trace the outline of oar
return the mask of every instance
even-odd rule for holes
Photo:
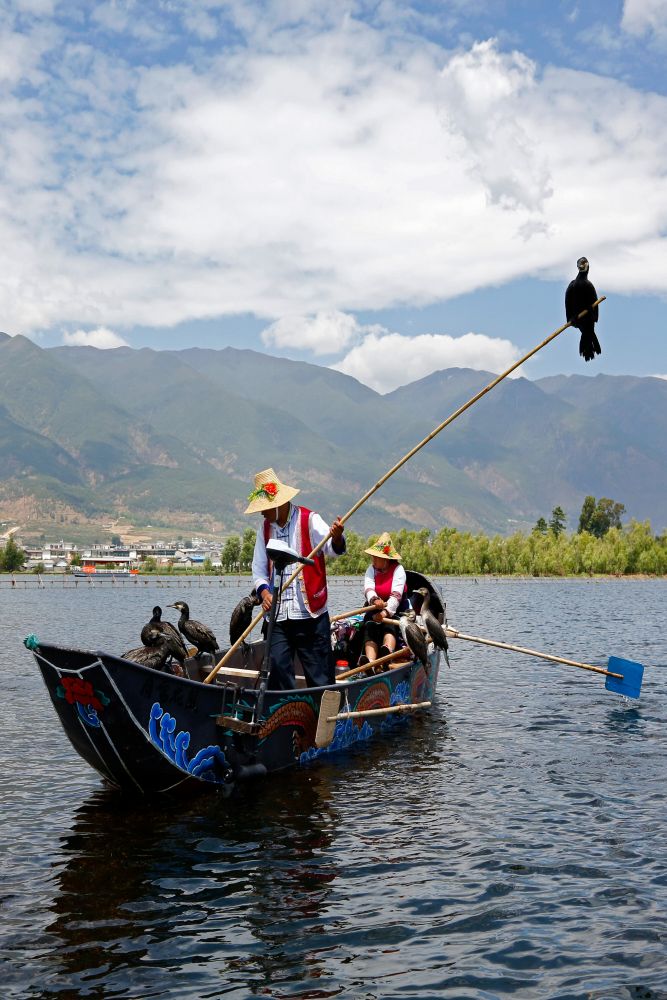
[[[578,661],[538,651],[517,645],[466,634],[448,626],[446,630],[447,636],[529,655],[546,660],[606,675],[605,688],[631,698],[639,698],[644,669],[643,665],[636,662],[612,656],[608,661],[607,669]]]
[[[345,680],[355,675],[400,658],[408,659],[414,656],[406,646],[396,650],[391,653],[379,658],[341,673],[336,676],[336,682]]]
[[[432,706],[430,701],[406,704],[398,704],[382,708],[355,711],[339,712],[341,692],[329,688],[323,694],[321,699],[315,738],[315,747],[322,748],[330,745],[335,734],[336,722],[340,720],[397,714],[403,714],[421,710]]]
[[[374,606],[366,606],[361,608],[355,609],[336,615],[329,620],[333,623],[354,616],[364,614],[375,609]]]
[[[372,487],[360,499],[340,520],[344,523],[394,474],[412,457],[445,428],[513,372],[574,323],[588,313],[588,308],[556,330],[482,389],[456,410],[420,442],[407,453]],[[255,617],[246,629],[231,646],[205,679],[205,683],[211,683],[218,672],[250,633],[263,618],[264,614],[263,609]],[[281,588],[281,594],[289,587],[303,570],[301,563]],[[330,531],[309,554],[308,559],[316,556],[331,537]],[[604,301],[607,296],[601,296],[589,309],[593,309]]]

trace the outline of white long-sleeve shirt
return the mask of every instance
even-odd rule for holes
[[[394,615],[397,610],[402,599],[406,583],[406,572],[403,566],[397,562],[394,572],[391,585],[391,594],[386,603],[386,609],[390,617]],[[372,564],[366,570],[364,582],[364,591],[367,604],[371,604],[378,596],[375,586],[375,570]]]
[[[328,609],[326,605],[314,616],[309,612],[304,599],[302,577],[301,573],[281,596],[277,620],[318,617]],[[273,572],[269,573],[269,563],[264,536],[264,524],[263,520],[257,531],[252,564],[252,574],[256,591],[263,586],[273,590]],[[279,539],[301,554],[302,549],[300,534],[300,508],[292,503],[285,527],[281,527],[274,523],[270,525],[269,538]],[[319,514],[313,512],[310,521],[310,535],[313,548],[317,546],[329,533],[330,528]],[[322,555],[333,557],[343,554],[334,551],[331,538],[326,543],[320,551]],[[285,580],[294,572],[296,564],[286,570]]]

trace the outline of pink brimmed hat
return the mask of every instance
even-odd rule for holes
[[[290,500],[299,493],[299,489],[288,486],[281,482],[273,469],[270,468],[257,473],[254,478],[254,488],[248,497],[249,503],[244,513],[250,514],[279,507]]]

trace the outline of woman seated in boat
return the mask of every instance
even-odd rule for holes
[[[385,532],[364,553],[371,555],[371,563],[365,572],[364,589],[366,604],[374,608],[365,614],[363,630],[363,652],[358,662],[362,665],[396,650],[399,633],[398,627],[389,622],[396,614],[408,609],[406,573],[401,563],[401,556],[394,547],[390,535]]]

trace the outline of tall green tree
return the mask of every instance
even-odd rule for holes
[[[238,571],[241,549],[241,539],[237,536],[230,536],[226,541],[221,556],[221,562],[226,573],[233,573]]]
[[[621,528],[621,517],[625,512],[625,506],[608,498],[602,497],[598,502],[591,521],[591,533],[598,537],[602,537],[612,528]]]
[[[533,532],[539,534],[546,534],[548,529],[547,523],[544,517],[539,517],[533,529]]]
[[[9,572],[14,572],[22,569],[26,559],[25,551],[19,547],[11,535],[5,544],[4,548],[0,549],[0,571]]]
[[[596,507],[596,500],[594,496],[589,495],[585,497],[582,507],[579,519],[578,533],[586,531],[592,534],[591,527],[591,523]]]
[[[549,521],[549,527],[553,534],[557,536],[563,533],[565,529],[566,515],[561,506],[555,506],[552,511],[551,517]]]
[[[604,497],[597,501],[594,496],[587,496],[584,501],[579,520],[579,533],[586,531],[598,538],[602,538],[612,528],[622,529],[621,518],[625,511],[625,505]]]
[[[240,567],[242,571],[247,571],[251,570],[256,534],[255,528],[247,528],[244,530],[240,553]]]

